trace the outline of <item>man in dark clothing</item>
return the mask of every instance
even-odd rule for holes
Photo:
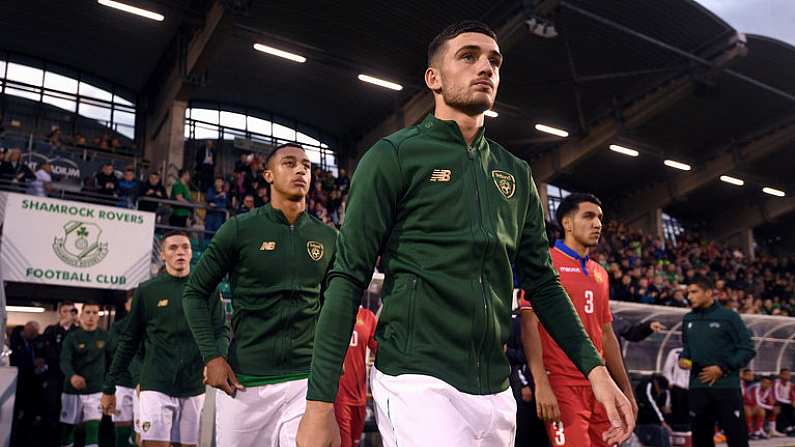
[[[32,445],[33,424],[37,416],[41,416],[41,375],[46,369],[46,365],[43,355],[43,342],[39,334],[39,324],[33,320],[14,331],[10,341],[11,348],[10,365],[18,368],[17,383],[12,432],[13,437],[10,445]]]
[[[110,163],[104,163],[100,171],[96,175],[96,189],[97,193],[110,196],[116,196],[118,192],[118,179],[114,172],[113,165]]]
[[[693,311],[684,316],[682,332],[683,348],[680,358],[680,367],[690,370],[689,393],[689,404],[692,421],[693,447],[713,446],[714,427],[717,421],[725,433],[729,447],[748,447],[748,438],[744,416],[744,408],[740,390],[739,371],[756,355],[749,331],[737,313],[721,306],[713,297],[713,282],[706,277],[694,277],[688,286],[688,297]]]
[[[72,302],[65,301],[58,307],[59,323],[47,327],[43,334],[45,354],[45,359],[47,370],[44,376],[43,393],[45,408],[44,420],[46,425],[45,435],[50,441],[45,445],[56,445],[58,439],[58,427],[61,409],[61,396],[65,379],[60,367],[60,355],[63,341],[68,333],[80,327],[76,324],[77,310]]]
[[[524,352],[521,340],[521,325],[519,316],[515,316],[512,320],[512,331],[507,343],[506,356],[511,367],[511,373],[509,377],[510,385],[517,403],[515,447],[543,447],[549,445],[548,438],[544,424],[537,414],[535,405],[533,401],[534,393],[532,389],[533,382]]]
[[[648,378],[643,379],[636,388],[635,394],[638,406],[636,434],[645,445],[652,447],[671,447],[670,436],[671,429],[665,421],[663,413],[663,409],[669,399],[668,390],[668,382],[663,376],[655,374]]]
[[[167,199],[168,195],[161,181],[160,174],[153,170],[148,177],[148,181],[142,185],[138,196],[139,198],[143,197],[155,199]],[[139,200],[138,209],[142,211],[156,212],[159,206],[160,205],[156,202],[145,200]]]

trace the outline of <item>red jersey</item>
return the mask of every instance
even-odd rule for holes
[[[613,319],[609,304],[609,290],[608,275],[604,268],[595,261],[579,259],[576,253],[559,240],[554,247],[549,250],[553,265],[560,275],[560,281],[570,298],[586,330],[599,354],[604,358],[602,337],[604,324],[611,323]],[[566,385],[571,386],[590,385],[585,376],[581,373],[544,328],[542,324],[538,326],[543,352],[543,361],[551,385]],[[531,308],[531,304],[523,299],[522,308]]]
[[[752,407],[756,406],[755,398],[752,391],[751,387],[753,384],[753,382],[747,382],[741,379],[741,389],[744,405]]]
[[[760,383],[756,383],[751,385],[748,390],[753,397],[755,405],[760,407],[766,410],[773,410],[774,406],[776,403],[772,387],[767,389],[763,389]]]
[[[375,339],[375,332],[377,324],[377,319],[374,313],[360,306],[348,349],[343,364],[343,373],[340,379],[336,402],[342,404],[356,406],[366,406],[366,363],[367,347],[374,351],[378,348]]]

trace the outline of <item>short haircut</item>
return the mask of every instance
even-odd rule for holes
[[[158,171],[150,171],[148,175],[151,176],[158,176],[158,177],[160,176],[160,172]]]
[[[788,372],[790,371],[789,368],[781,368],[779,372],[779,373]]]
[[[497,41],[497,37],[495,32],[485,24],[481,22],[472,20],[466,20],[448,26],[437,35],[433,39],[429,44],[428,48],[427,59],[428,66],[431,66],[434,60],[447,42],[464,33],[478,33],[486,35]]]
[[[299,149],[305,152],[305,150],[300,144],[296,143],[285,143],[280,145],[279,145],[270,152],[266,157],[263,165],[265,169],[268,169],[270,161],[274,158],[277,152],[283,149],[290,147]]]
[[[761,377],[761,380],[767,380],[774,381],[774,378],[770,376],[766,375],[765,375]]]
[[[190,239],[189,233],[183,230],[174,230],[166,233],[160,240],[160,248],[163,249],[166,240],[171,237],[176,236],[183,236],[189,239]]]
[[[702,275],[695,275],[689,282],[690,285],[695,285],[705,291],[711,291],[714,287],[714,283],[712,279],[706,276]]]
[[[601,207],[602,203],[595,195],[588,193],[573,193],[563,198],[556,211],[556,220],[562,231],[563,228],[563,219],[573,212],[578,211],[580,203],[592,203]]]
[[[90,306],[95,306],[99,308],[100,307],[100,303],[98,301],[94,300],[88,300],[84,302],[83,305],[82,309],[85,309],[85,307]]]
[[[183,168],[178,170],[178,177],[180,178],[185,175],[185,174],[189,172],[189,170],[185,168]]]

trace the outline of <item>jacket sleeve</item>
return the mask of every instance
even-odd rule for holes
[[[720,365],[726,373],[739,370],[749,363],[756,354],[751,337],[751,335],[740,316],[732,312],[730,321],[732,325],[732,333],[734,344],[733,350],[729,354],[727,361],[725,365]]]
[[[681,335],[683,348],[679,355],[679,359],[687,359],[691,360],[691,354],[687,334],[687,322],[688,324],[687,318],[684,318],[682,324],[682,330]]]
[[[542,207],[534,181],[530,174],[528,182],[530,188],[529,201],[516,262],[519,285],[531,299],[533,309],[548,332],[580,371],[587,376],[592,369],[604,364],[585,331],[583,326],[568,296],[560,284],[558,275],[553,268],[549,252],[549,244],[547,239]]]
[[[67,380],[75,374],[73,363],[74,341],[74,336],[75,330],[71,330],[66,336],[63,341],[60,356],[60,368]]]
[[[398,203],[402,194],[402,179],[396,148],[386,140],[380,140],[362,158],[352,179],[345,219],[338,236],[335,262],[328,278],[328,287],[324,293],[324,302],[317,327],[307,396],[308,400],[331,402],[335,401],[343,361],[349,342],[363,291],[368,286],[379,253],[390,235],[395,222]]]
[[[226,274],[230,272],[237,261],[238,255],[236,244],[238,223],[237,219],[231,219],[223,224],[212,240],[208,248],[191,274],[185,286],[183,293],[183,307],[186,318],[205,363],[216,357],[227,355],[223,340],[218,338],[218,328],[215,324],[210,301],[219,301],[215,293],[217,287]],[[225,345],[228,347],[228,338]]]
[[[127,322],[126,326],[119,336],[118,343],[112,359],[111,364],[105,379],[102,392],[105,394],[114,394],[118,377],[128,370],[130,364],[133,358],[138,351],[144,337],[146,321],[145,316],[145,303],[139,286],[134,295],[130,314],[127,318]]]
[[[227,357],[230,340],[230,330],[228,326],[225,310],[225,304],[219,291],[216,291],[212,296],[210,302],[210,311],[212,320],[214,337],[216,342],[216,349],[222,356]]]
[[[651,328],[651,322],[643,322],[638,324],[630,326],[623,335],[625,339],[631,342],[636,342],[641,341],[648,337],[654,332]]]

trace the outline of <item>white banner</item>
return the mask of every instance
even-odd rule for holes
[[[11,193],[6,193],[2,247],[0,254],[0,267],[5,281],[41,283],[69,286],[127,290],[136,287],[139,282],[149,278],[155,219],[155,214],[147,212]]]

